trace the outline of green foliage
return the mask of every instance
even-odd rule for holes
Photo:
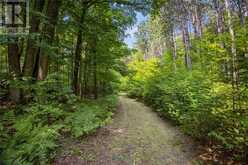
[[[7,164],[26,164],[31,162],[36,163],[46,164],[49,159],[48,155],[56,146],[56,140],[59,135],[58,131],[63,126],[57,122],[61,117],[64,112],[55,105],[44,105],[34,104],[24,108],[22,114],[18,115],[13,115],[14,111],[5,114],[3,123],[10,125],[4,129],[8,129],[9,136],[4,146],[3,151],[1,155],[2,160]],[[18,109],[14,112],[17,113]]]
[[[49,159],[48,155],[56,146],[55,140],[56,140],[59,134],[58,133],[58,127],[44,126],[39,125],[35,127],[29,126],[32,125],[31,121],[25,120],[27,121],[22,121],[23,123],[16,122],[17,125],[18,123],[18,127],[15,127],[17,130],[16,134],[11,138],[9,143],[1,156],[4,163],[9,164],[22,164],[35,163],[46,164]]]
[[[117,93],[121,76],[120,72],[127,68],[121,58],[129,54],[129,50],[123,40],[127,27],[134,23],[136,13],[136,9],[143,12],[149,7],[148,1],[136,1],[131,0],[125,1],[102,2],[94,1],[32,1],[30,3],[30,34],[2,35],[3,31],[0,28],[0,41],[1,45],[0,50],[0,126],[0,159],[5,164],[48,164],[52,151],[56,149],[57,139],[65,133],[78,137],[88,134],[105,124],[110,120],[117,102],[117,97],[110,94]],[[17,107],[6,106],[8,108],[1,110],[3,101],[3,107],[5,107],[5,102]],[[86,99],[92,99],[93,97],[98,100],[91,101]]]
[[[65,120],[65,123],[67,130],[68,128],[74,137],[79,137],[90,133],[96,129],[106,124],[106,122],[110,120],[112,115],[112,112],[107,112],[99,106],[92,106],[78,105],[77,111],[69,115]]]
[[[143,98],[147,104],[151,105],[160,115],[174,121],[179,124],[184,132],[200,140],[210,140],[217,144],[221,144],[224,149],[233,152],[243,158],[247,155],[247,149],[248,145],[247,141],[248,133],[247,135],[248,129],[247,124],[248,120],[248,116],[247,112],[240,113],[232,111],[232,86],[228,83],[215,81],[216,75],[212,76],[211,72],[205,71],[201,71],[197,68],[191,71],[186,70],[182,65],[178,64],[176,71],[171,68],[172,61],[166,58],[166,60],[161,62],[163,64],[152,72],[150,67],[143,67],[143,63],[149,64],[152,61],[140,61],[134,60],[129,67],[130,69],[130,76],[125,78],[124,84],[128,87],[125,88],[130,95]],[[144,73],[151,73],[147,79],[145,78]],[[239,104],[245,105],[245,99]]]
[[[88,101],[84,103],[73,100],[68,100],[64,103],[56,102],[55,100],[51,100],[45,104],[37,103],[33,103],[27,106],[21,106],[4,113],[0,119],[0,128],[1,132],[0,137],[1,142],[0,151],[0,157],[3,164],[48,164],[52,157],[52,153],[57,147],[57,141],[60,136],[67,132],[68,133],[75,137],[79,137],[88,134],[107,123],[111,118],[113,113],[111,111],[116,107],[117,101],[117,96],[111,95],[100,99],[96,102]]]
[[[76,109],[75,112],[69,114],[65,119],[65,129],[70,131],[73,136],[76,137],[80,137],[80,136],[88,134],[100,127],[101,127],[111,120],[113,113],[112,111],[116,108],[117,102],[117,97],[114,95],[110,95],[100,99],[96,101],[98,102],[93,102],[89,100],[88,102],[79,104],[76,104],[76,107],[73,107]]]
[[[136,60],[132,61],[128,66],[130,70],[130,75],[122,78],[123,81],[122,82],[121,88],[124,90],[128,90],[129,92],[129,96],[134,97],[139,97],[143,96],[143,93],[145,89],[144,83],[150,79],[152,75],[156,72],[156,68],[158,67],[158,60],[156,59],[155,58],[148,61],[143,61],[145,60],[140,59],[140,52],[136,52],[134,55]]]

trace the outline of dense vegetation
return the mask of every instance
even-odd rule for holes
[[[84,101],[84,102],[77,100],[74,95],[67,93],[68,101],[63,102],[52,100],[42,103],[36,102],[26,105],[20,105],[12,109],[2,109],[5,113],[1,114],[0,122],[1,136],[0,135],[1,145],[0,149],[1,153],[1,161],[5,164],[47,164],[55,155],[54,150],[59,147],[58,139],[63,135],[68,135],[77,138],[90,133],[96,129],[106,124],[111,118],[113,113],[113,109],[116,107],[117,97],[113,95],[100,99],[94,102],[90,101]]]
[[[117,103],[117,92],[119,80],[125,66],[121,59],[130,53],[124,41],[125,33],[126,28],[132,25],[135,20],[136,11],[145,11],[149,4],[144,1],[132,0],[115,0],[111,1],[99,0],[29,0],[29,29],[17,28],[10,30],[6,27],[0,28],[0,133],[0,164],[48,164],[54,156],[53,152],[59,145],[58,140],[63,136],[71,136],[75,138],[79,138],[90,133],[103,125],[110,120]],[[25,14],[24,10],[19,14],[19,18],[24,20]],[[3,6],[1,1],[1,15]],[[22,9],[26,9],[22,5]]]
[[[16,29],[0,28],[0,164],[50,164],[56,154],[56,150],[59,146],[59,138],[64,137],[79,138],[89,134],[110,121],[117,104],[117,95],[120,89],[127,91],[130,96],[142,99],[161,115],[173,121],[180,126],[185,133],[197,139],[210,144],[215,149],[236,160],[248,161],[248,23],[248,0],[76,0],[30,0],[29,13],[29,29]],[[137,12],[147,15],[148,19],[139,26],[136,36],[137,40],[135,49],[130,50],[124,42],[126,29],[134,24]],[[26,16],[22,11],[20,16]]]
[[[133,56],[129,61],[129,75],[123,78],[122,88],[127,90],[130,96],[142,98],[145,102],[153,107],[161,115],[172,120],[181,126],[182,130],[186,133],[204,142],[209,142],[216,149],[220,151],[225,151],[226,155],[231,155],[234,159],[247,161],[248,155],[248,91],[247,80],[248,63],[247,52],[248,20],[247,22],[248,6],[247,1],[238,0],[232,1],[233,0],[193,1],[166,0],[154,2],[154,11],[147,22],[144,22],[139,28],[137,35],[138,40],[136,44],[137,49],[133,52]]]

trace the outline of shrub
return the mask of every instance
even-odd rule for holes
[[[134,78],[146,72],[145,67],[141,72],[140,68],[131,67],[132,72],[129,78],[126,78],[125,84],[130,85],[126,88],[132,96],[140,97],[144,99],[146,103],[150,105],[161,115],[179,124],[184,132],[197,139],[204,141],[211,141],[222,146],[223,150],[230,151],[241,158],[247,157],[248,145],[247,141],[248,133],[248,113],[246,112],[247,104],[247,94],[241,92],[241,100],[238,104],[244,109],[234,112],[232,99],[233,93],[231,84],[220,82],[223,80],[217,80],[215,75],[211,76],[208,72],[196,70],[188,71],[179,65],[176,71],[171,69],[170,65],[166,64],[152,72],[148,71],[151,73],[147,79],[143,78],[139,81]],[[241,85],[241,89],[244,91],[245,87]]]

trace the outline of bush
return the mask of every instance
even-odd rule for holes
[[[248,114],[246,110],[234,112],[232,105],[232,87],[230,84],[219,81],[216,80],[216,77],[211,77],[207,72],[196,70],[188,71],[179,65],[176,71],[173,71],[168,64],[164,65],[152,72],[147,71],[151,73],[147,79],[143,78],[139,81],[135,78],[150,68],[137,68],[141,65],[136,65],[136,70],[133,66],[129,69],[132,71],[129,78],[125,78],[125,82],[128,86],[126,88],[130,95],[143,98],[146,103],[150,105],[161,115],[179,124],[184,132],[197,139],[204,141],[211,141],[216,144],[220,144],[224,150],[232,152],[235,155],[239,155],[240,158],[244,158],[248,155],[247,151],[248,143],[247,139],[248,135]],[[242,96],[243,100],[238,103],[243,107],[247,107],[245,93]]]
[[[154,75],[157,70],[158,66],[158,60],[154,58],[148,61],[144,61],[136,60],[129,64],[130,72],[130,73],[129,77],[124,77],[122,83],[121,88],[122,86],[122,90],[127,90],[130,97],[142,97],[144,92],[145,88],[144,84]]]

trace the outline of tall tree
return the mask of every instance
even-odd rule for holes
[[[84,6],[81,12],[82,12],[81,15],[79,25],[81,25],[78,31],[77,38],[76,48],[75,51],[74,62],[73,79],[72,84],[74,93],[77,94],[79,94],[80,89],[79,86],[79,75],[80,67],[81,55],[83,48],[82,49],[83,37],[83,26],[85,18],[88,8],[88,4],[84,4]]]
[[[182,37],[184,46],[185,56],[185,64],[188,69],[192,69],[192,60],[190,54],[191,45],[190,40],[189,27],[187,26],[189,26],[187,21],[183,21],[181,26],[182,30]]]
[[[227,23],[229,31],[229,32],[231,39],[231,48],[232,66],[232,78],[233,96],[233,110],[237,110],[238,108],[237,102],[239,95],[239,74],[237,60],[238,56],[237,58],[236,38],[235,37],[234,28],[233,24],[232,17],[231,5],[230,0],[225,0],[225,6],[227,14]]]
[[[54,45],[53,44],[55,33],[56,26],[58,19],[60,6],[62,1],[60,0],[51,0],[53,1],[48,1],[46,14],[47,20],[47,21],[44,26],[42,42],[50,45]],[[48,72],[49,64],[49,51],[44,47],[42,47],[40,51],[39,57],[38,68],[38,72],[37,79],[40,80],[44,80],[46,77]]]
[[[19,102],[21,98],[21,89],[16,86],[17,85],[12,84],[14,81],[19,80],[19,79],[21,75],[20,56],[21,56],[20,48],[18,44],[18,40],[19,41],[17,37],[12,36],[8,44],[8,54],[9,70],[9,74],[11,78],[12,82],[9,89],[9,97],[12,101],[17,102]]]
[[[200,3],[196,0],[194,0],[192,6],[192,22],[194,30],[195,38],[201,38],[202,36],[202,7],[201,3]]]
[[[24,62],[23,71],[23,75],[28,77],[32,77],[34,76],[34,72],[36,60],[38,52],[37,39],[39,42],[40,38],[36,35],[40,32],[40,29],[41,17],[39,16],[42,12],[44,7],[45,1],[46,0],[37,0],[35,1],[34,2],[34,6],[31,13],[32,13],[31,19],[30,22],[31,26],[30,30],[30,34],[27,43],[26,54]]]

